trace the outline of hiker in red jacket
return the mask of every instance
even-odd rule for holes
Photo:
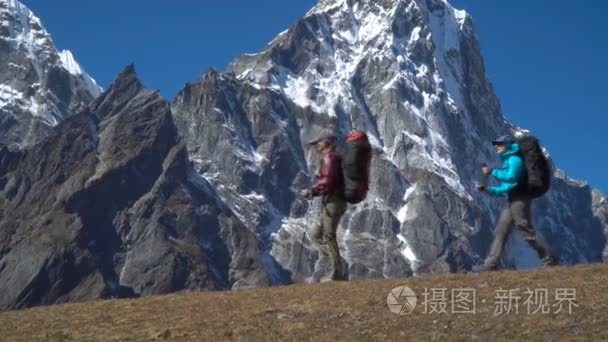
[[[309,145],[315,146],[320,158],[320,164],[317,174],[316,182],[312,188],[303,191],[302,195],[309,198],[322,196],[322,205],[321,222],[314,229],[311,235],[312,240],[324,246],[330,261],[330,269],[327,275],[322,278],[321,282],[337,280],[344,280],[344,275],[339,248],[337,242],[336,232],[340,221],[346,210],[346,203],[344,197],[344,182],[342,170],[342,160],[340,156],[336,151],[336,137],[333,132],[325,131],[316,138],[309,142]]]

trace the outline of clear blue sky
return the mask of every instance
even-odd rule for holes
[[[452,4],[472,14],[476,24],[489,76],[502,103],[504,114],[513,122],[534,132],[548,147],[559,167],[573,177],[586,180],[608,194],[608,163],[606,151],[608,118],[606,110],[608,69],[608,1],[594,0],[511,0],[507,1],[469,0],[451,0]],[[72,50],[76,58],[104,88],[126,64],[135,63],[142,79],[150,88],[158,88],[170,100],[189,81],[194,81],[209,67],[223,70],[229,61],[241,53],[258,51],[277,34],[287,28],[315,4],[316,0],[273,0],[173,1],[149,0],[145,1],[21,0],[39,16],[59,47]]]

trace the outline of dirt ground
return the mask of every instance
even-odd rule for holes
[[[425,276],[415,278],[289,286],[233,292],[187,293],[130,300],[111,300],[88,303],[51,306],[0,314],[0,341],[121,341],[173,340],[216,341],[230,340],[245,341],[301,340],[380,341],[409,340],[508,340],[513,339],[552,340],[608,340],[608,265],[588,265],[568,268],[560,267],[534,271]],[[401,286],[406,286],[415,292],[416,304],[408,302],[413,297],[403,297]],[[398,313],[393,313],[386,303],[390,292],[394,294],[391,308]]]

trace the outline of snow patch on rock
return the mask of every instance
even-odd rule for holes
[[[89,92],[95,96],[95,97],[100,95],[102,91],[101,87],[97,85],[96,81],[85,72],[80,65],[75,59],[70,50],[64,50],[58,53],[63,66],[69,73],[75,76],[80,76],[84,81]]]

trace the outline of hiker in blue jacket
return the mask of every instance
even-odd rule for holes
[[[474,271],[482,271],[495,270],[511,229],[515,225],[528,243],[537,253],[545,266],[555,265],[556,262],[548,247],[538,239],[532,223],[531,206],[532,196],[527,194],[523,185],[526,179],[526,168],[521,154],[519,145],[515,143],[515,139],[509,136],[502,136],[492,142],[503,163],[502,168],[492,169],[484,164],[482,171],[486,176],[490,175],[500,183],[496,186],[478,186],[478,191],[484,191],[494,196],[507,196],[507,201],[498,221],[493,242],[484,264],[478,267],[474,267]]]

